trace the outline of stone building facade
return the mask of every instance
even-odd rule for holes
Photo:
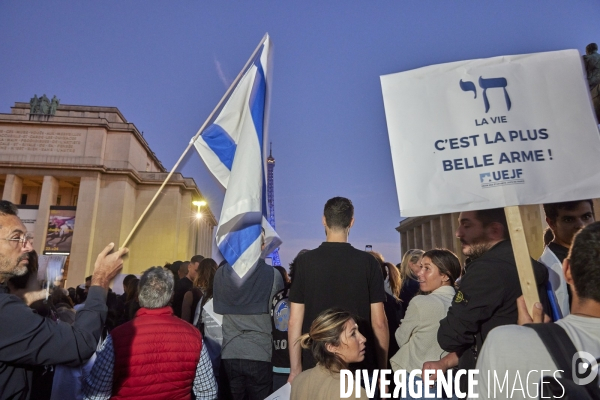
[[[37,210],[32,226],[34,235],[34,249],[40,254],[48,253],[46,243],[49,221],[52,210],[62,208],[74,210],[75,215],[69,254],[67,286],[76,286],[84,281],[84,277],[91,274],[96,256],[110,241],[120,246],[168,174],[136,127],[125,119],[116,107],[60,105],[53,115],[32,114],[30,104],[17,102],[11,109],[11,114],[0,114],[0,190],[3,199],[13,202],[21,207],[20,216],[28,213],[27,209]],[[177,260],[189,260],[195,253],[211,257],[213,230],[217,222],[208,205],[202,209],[203,218],[196,219],[197,208],[191,203],[204,198],[193,180],[176,173],[172,177],[128,244],[131,252],[125,261],[123,273],[140,273],[149,267]]]

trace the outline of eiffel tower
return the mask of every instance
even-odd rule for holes
[[[267,192],[268,200],[269,216],[268,221],[275,230],[275,213],[274,190],[274,178],[273,174],[275,165],[275,160],[272,156],[272,143],[270,149],[270,154],[267,160],[268,173]],[[281,263],[278,252],[278,248],[272,252],[269,256],[272,260],[272,266],[281,266]]]

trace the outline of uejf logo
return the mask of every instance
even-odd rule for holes
[[[481,183],[490,183],[492,182],[492,178],[491,173],[484,173],[480,174],[480,179]]]
[[[485,188],[518,184],[524,184],[525,182],[523,177],[523,173],[522,169],[513,169],[511,170],[502,170],[483,173],[479,173],[479,177],[482,188]]]
[[[584,351],[580,351],[575,353],[572,359],[572,378],[575,383],[579,385],[586,385],[592,382],[598,374],[598,363],[592,354]]]
[[[492,78],[486,79],[480,76],[479,81],[479,85],[481,89],[483,89],[482,95],[484,100],[485,110],[486,114],[489,110],[490,106],[487,95],[487,90],[495,88],[502,88],[504,92],[505,102],[506,100],[507,109],[510,110],[511,108],[511,101],[506,88],[508,85],[507,79],[503,77]],[[459,83],[460,87],[463,91],[473,91],[475,100],[477,97],[477,89],[474,83],[470,81],[462,81],[462,78]]]

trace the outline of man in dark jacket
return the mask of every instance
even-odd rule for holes
[[[29,260],[29,254],[32,250],[32,238],[17,215],[17,207],[7,201],[0,201],[0,322],[0,399],[29,399],[32,381],[32,368],[36,366],[62,364],[76,366],[84,363],[95,351],[107,313],[106,298],[108,285],[121,268],[123,263],[122,256],[128,252],[125,247],[109,255],[115,244],[110,244],[100,253],[97,259],[87,300],[84,308],[78,312],[74,325],[58,323],[33,313],[20,298],[7,293],[5,284],[12,276],[20,276],[26,273]]]
[[[445,357],[445,361],[452,361],[444,367],[456,366],[456,360],[460,369],[475,369],[477,352],[481,347],[488,333],[497,326],[517,323],[518,313],[516,299],[522,295],[518,273],[510,240],[504,210],[498,209],[462,212],[459,217],[459,226],[455,235],[461,240],[463,254],[468,257],[463,276],[446,318],[441,320],[438,332],[438,341],[441,348],[454,354]],[[548,270],[541,264],[531,259],[541,302],[547,310],[548,301],[545,289],[548,278]]]

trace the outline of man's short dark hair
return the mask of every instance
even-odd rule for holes
[[[12,202],[4,200],[0,200],[0,215],[13,215],[17,216],[18,214],[18,210],[17,206],[12,203]]]
[[[91,275],[85,278],[86,283],[87,281],[91,281],[92,279],[92,275]]]
[[[600,303],[600,222],[594,222],[577,233],[573,241],[568,258],[570,259],[571,271],[574,287],[580,299],[589,299]]]
[[[191,258],[190,262],[193,263],[200,263],[203,259],[204,261],[205,257],[201,255],[195,255]]]
[[[585,200],[581,200],[564,202],[544,204],[543,206],[546,217],[550,219],[551,221],[555,222],[559,214],[559,210],[571,211],[578,207],[580,203],[585,202],[589,203],[593,214],[594,210],[593,202],[590,198]]]
[[[508,226],[505,213],[504,208],[494,208],[496,209],[477,210],[475,216],[477,220],[479,220],[484,228],[488,226],[492,223],[498,223],[502,225],[503,229],[503,239],[509,239],[509,233]]]
[[[334,197],[327,201],[324,208],[324,214],[327,226],[330,228],[340,228],[345,229],[349,227],[353,217],[354,212],[354,208],[351,201],[349,199],[341,197]]]
[[[586,53],[589,54],[593,53],[594,51],[598,51],[598,45],[595,43],[591,43],[586,46]]]

